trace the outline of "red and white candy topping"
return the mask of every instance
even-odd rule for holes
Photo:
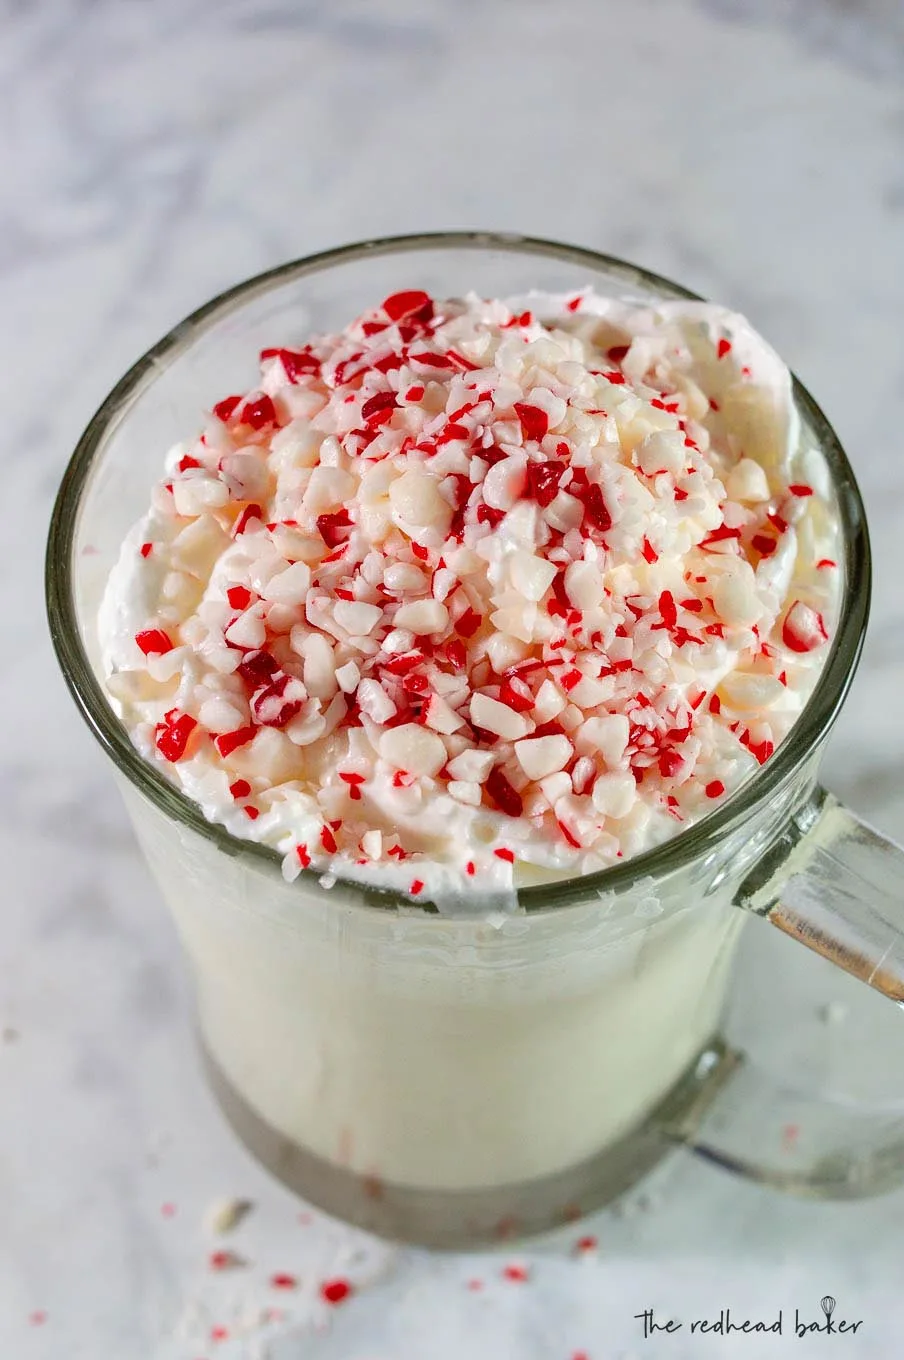
[[[414,288],[394,294],[337,335],[262,351],[259,386],[218,400],[200,438],[171,452],[167,472],[112,575],[100,621],[113,695],[138,744],[216,820],[281,850],[289,879],[310,866],[395,884],[415,896],[524,881],[531,868],[561,875],[597,870],[669,836],[708,811],[771,754],[798,714],[827,651],[840,559],[827,476],[813,454],[797,455],[787,370],[741,318],[701,304],[666,304],[654,311],[598,298],[439,302]]]

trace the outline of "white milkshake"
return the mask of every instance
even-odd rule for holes
[[[220,1069],[267,1125],[323,1159],[392,1184],[456,1190],[543,1178],[591,1156],[635,1128],[688,1067],[715,1030],[740,917],[727,909],[728,893],[673,913],[686,878],[607,916],[605,901],[530,919],[517,912],[517,887],[595,874],[678,834],[733,792],[789,732],[816,680],[835,620],[840,553],[828,475],[817,455],[799,450],[788,370],[742,318],[705,304],[632,305],[590,295],[436,302],[415,290],[393,296],[338,335],[263,354],[260,387],[218,403],[198,438],[179,447],[111,575],[99,622],[110,692],[139,749],[215,821],[283,858],[262,899],[249,871],[208,845],[174,844],[174,828],[142,804],[135,821],[196,965],[204,1039]],[[363,908],[322,889],[337,879],[395,890],[412,911],[429,902],[440,917]]]

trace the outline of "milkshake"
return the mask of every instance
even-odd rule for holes
[[[254,387],[222,395],[189,438],[177,446],[110,574],[98,622],[108,694],[139,752],[216,824],[270,854],[266,878],[181,833],[129,789],[139,833],[172,907],[196,971],[203,1036],[216,1069],[266,1127],[314,1158],[377,1184],[445,1192],[522,1185],[557,1175],[629,1137],[705,1049],[718,1023],[741,914],[729,909],[730,885],[697,901],[690,876],[643,885],[621,903],[601,885],[580,908],[525,916],[518,891],[589,878],[679,836],[731,796],[773,754],[799,717],[827,656],[838,609],[840,546],[832,489],[822,456],[800,436],[788,369],[742,317],[706,303],[628,301],[591,292],[437,299],[414,287],[388,296],[337,332],[263,349]],[[724,847],[742,864],[744,835]]]

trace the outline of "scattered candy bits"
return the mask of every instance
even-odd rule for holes
[[[433,860],[467,881],[510,886],[524,863],[584,873],[629,857],[708,811],[770,756],[802,707],[827,650],[837,588],[837,528],[814,467],[782,446],[775,413],[791,394],[746,323],[716,309],[643,311],[580,294],[523,309],[493,300],[440,301],[413,287],[393,294],[338,334],[261,352],[259,386],[217,402],[200,437],[174,450],[134,549],[134,564],[155,608],[112,648],[111,688],[140,747],[238,834],[277,846],[286,879],[341,862],[349,873],[377,874],[417,899],[434,892]],[[114,571],[109,591],[125,590]]]

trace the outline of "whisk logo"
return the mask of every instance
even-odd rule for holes
[[[799,1310],[795,1308],[795,1334],[800,1338],[815,1333],[826,1334],[855,1334],[862,1325],[862,1320],[852,1321],[835,1317],[838,1302],[833,1296],[827,1295],[820,1300],[820,1306],[823,1316],[822,1320],[809,1321],[802,1317]]]

